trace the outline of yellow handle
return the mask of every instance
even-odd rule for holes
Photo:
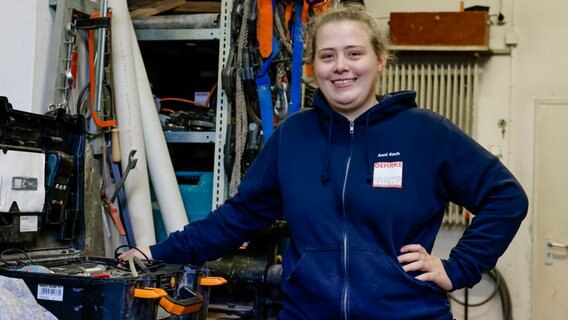
[[[119,138],[119,133],[117,128],[112,128],[111,131],[111,136],[112,156],[112,162],[117,163],[121,161],[120,147]]]

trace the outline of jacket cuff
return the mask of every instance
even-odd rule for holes
[[[462,270],[458,263],[453,259],[442,259],[443,265],[448,276],[452,283],[452,289],[449,291],[452,292],[465,287],[465,281]]]
[[[179,261],[174,261],[176,256],[174,246],[167,240],[158,243],[150,246],[150,251],[154,260],[161,260],[167,263],[179,263]]]

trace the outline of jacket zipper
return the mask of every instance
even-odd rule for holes
[[[351,156],[353,149],[354,125],[354,121],[351,121],[349,130],[351,142],[350,145],[350,151],[347,160],[343,185],[342,194],[343,218],[343,230],[342,234],[343,240],[343,257],[342,255],[343,265],[344,281],[342,293],[342,299],[343,319],[349,319],[348,314],[348,299],[349,291],[348,284],[349,280],[348,275],[348,237],[346,223],[347,216],[346,213],[345,198],[348,175],[350,167]]]

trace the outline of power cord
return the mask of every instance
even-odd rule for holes
[[[163,261],[150,259],[146,254],[136,247],[129,245],[121,245],[115,249],[114,256],[118,262],[118,256],[122,253],[121,250],[125,248],[129,250],[133,249],[139,252],[144,258],[143,260],[134,255],[130,255],[128,262],[128,267],[134,277],[138,276],[138,271],[135,266],[138,265],[142,271],[147,272],[154,271],[164,266],[165,264]],[[119,261],[119,265],[124,263]]]
[[[4,259],[4,255],[9,253],[12,252],[18,252],[24,255],[24,257],[28,259],[30,264],[34,264],[34,262],[31,258],[27,253],[26,251],[20,249],[14,248],[10,248],[5,250],[0,253],[0,262],[7,266],[9,268],[20,268],[28,265],[21,260],[11,261],[7,261]]]
[[[466,295],[465,301],[461,301],[451,294],[448,295],[450,299],[460,305],[464,306],[466,309],[466,315],[467,313],[467,308],[472,307],[478,307],[487,303],[490,301],[499,293],[501,300],[502,312],[504,320],[512,320],[512,305],[510,293],[508,287],[504,278],[500,272],[496,268],[486,273],[492,278],[495,283],[494,289],[488,297],[481,301],[476,303],[469,303]]]

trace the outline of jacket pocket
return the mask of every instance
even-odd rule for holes
[[[341,270],[341,257],[339,247],[321,247],[319,248],[308,248],[295,264],[284,265],[282,288],[287,304],[287,308],[289,313],[294,315],[294,318],[305,318],[308,314],[310,319],[334,319],[340,316],[339,303],[342,285]]]
[[[436,319],[441,316],[449,314],[450,308],[446,293],[434,283],[420,281],[405,272],[396,259],[381,252],[366,250],[352,249],[349,256],[349,274],[351,311],[353,315],[366,314],[367,318],[388,319]],[[373,305],[375,310],[365,310],[365,306]],[[360,319],[365,318],[356,316],[352,318]],[[374,311],[378,313],[375,315],[369,315]]]

